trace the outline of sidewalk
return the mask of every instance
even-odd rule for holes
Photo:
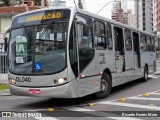
[[[6,90],[0,90],[0,96],[7,96],[11,95],[10,92],[10,90],[8,89],[4,89]]]
[[[156,72],[153,74],[157,75],[160,75],[160,60],[156,60]]]

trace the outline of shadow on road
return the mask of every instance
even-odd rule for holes
[[[43,109],[51,107],[57,108],[58,107],[76,106],[79,106],[85,104],[89,102],[92,102],[90,103],[101,101],[105,99],[98,100],[93,97],[93,95],[88,95],[88,96],[80,98],[70,99],[65,99],[49,98],[47,99],[38,97],[37,96],[35,100],[37,100],[37,98],[39,98],[39,100],[38,101],[30,102],[32,103],[22,104],[16,107],[28,108],[41,109]],[[139,78],[138,80],[132,81],[122,85],[112,88],[112,91],[110,95],[104,100],[110,100],[108,99],[112,97],[113,96],[114,96],[120,92],[125,91],[130,88],[134,87],[138,85],[145,84],[145,82],[141,82],[141,81]],[[148,83],[150,80],[149,78]]]

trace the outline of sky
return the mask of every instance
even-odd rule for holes
[[[85,7],[87,11],[94,13],[97,13],[103,6],[107,4],[107,6],[98,14],[104,17],[106,17],[110,19],[111,19],[111,12],[113,1],[116,1],[114,0],[81,0],[84,1],[86,7]],[[134,9],[134,2],[131,0],[122,0],[127,2],[127,8],[132,9]],[[67,6],[75,6],[73,1],[75,0],[73,0],[63,0],[66,1]],[[77,3],[78,0],[76,0],[74,1]],[[50,0],[53,1],[55,0]]]

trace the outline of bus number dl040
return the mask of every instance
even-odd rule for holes
[[[16,82],[31,82],[31,78],[29,77],[16,77]]]

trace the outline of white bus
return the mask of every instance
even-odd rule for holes
[[[43,96],[57,98],[73,98],[82,97],[91,94],[98,98],[104,98],[108,96],[112,87],[120,85],[136,79],[147,81],[148,77],[148,74],[153,73],[153,65],[155,58],[155,38],[154,34],[139,30],[109,19],[91,13],[74,7],[60,7],[54,8],[41,9],[20,14],[15,16],[12,22],[10,33],[8,49],[9,67],[9,82],[10,90],[12,95],[33,96]]]

